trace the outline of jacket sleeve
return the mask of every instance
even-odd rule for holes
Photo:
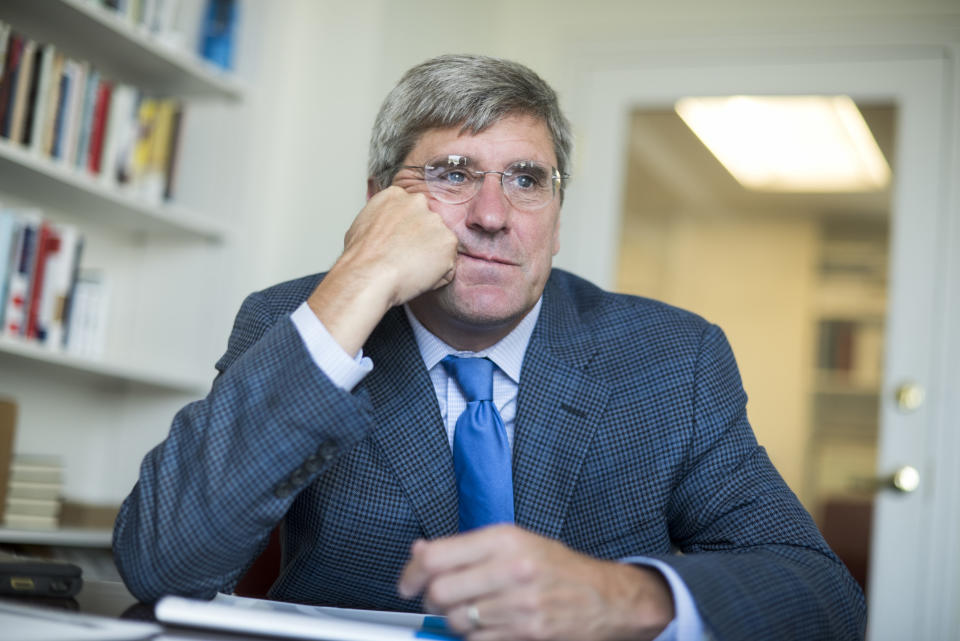
[[[863,594],[842,563],[828,547],[811,518],[772,465],[763,448],[757,444],[746,415],[746,400],[733,354],[722,332],[712,325],[703,332],[696,366],[694,426],[684,465],[684,473],[674,493],[668,514],[672,538],[682,554],[662,558],[678,572],[693,594],[707,628],[716,639],[862,639],[866,618]]]
[[[348,451],[365,436],[373,424],[368,403],[336,387],[314,364],[288,315],[273,316],[262,292],[247,297],[237,315],[226,353],[216,365],[219,372],[207,397],[184,407],[175,416],[168,437],[144,457],[137,484],[123,503],[114,528],[113,548],[116,564],[127,587],[140,601],[152,601],[168,593],[209,599],[219,591],[229,591],[266,544],[270,533],[287,511],[299,491],[327,469],[340,453]]]

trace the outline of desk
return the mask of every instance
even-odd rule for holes
[[[60,611],[78,610],[84,613],[115,618],[154,622],[152,605],[140,603],[130,594],[122,583],[109,581],[85,581],[80,593],[72,599],[55,599],[44,602],[36,599],[8,599],[9,602],[30,604],[56,608]],[[155,638],[165,641],[264,641],[264,636],[251,636],[165,626],[162,634]]]

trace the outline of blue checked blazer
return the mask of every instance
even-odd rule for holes
[[[861,592],[756,442],[745,412],[746,398],[732,353],[722,331],[697,316],[651,300],[607,293],[568,273],[555,269],[545,287],[542,310],[524,359],[519,390],[513,462],[516,521],[521,527],[559,540],[574,549],[605,560],[645,554],[668,562],[689,585],[705,624],[717,639],[855,639],[863,636],[866,612]],[[270,594],[277,599],[360,608],[420,609],[421,602],[398,597],[396,583],[414,539],[448,536],[457,532],[457,494],[451,454],[432,386],[404,313],[398,307],[388,312],[363,348],[376,367],[350,394],[335,387],[313,363],[288,315],[307,298],[322,276],[317,274],[254,293],[244,301],[209,395],[177,413],[168,438],[145,456],[137,485],[123,504],[114,532],[115,560],[132,594],[147,602],[169,593],[208,597],[231,588],[260,551],[274,527],[282,522],[282,571]]]

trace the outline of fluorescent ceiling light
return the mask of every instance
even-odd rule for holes
[[[677,113],[725,167],[746,188],[765,191],[818,192],[867,191],[882,189],[889,182],[890,168],[854,102],[846,96],[732,96],[681,99],[675,106]]]

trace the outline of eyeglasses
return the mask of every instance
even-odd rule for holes
[[[440,156],[422,166],[403,165],[402,168],[421,171],[430,194],[439,201],[449,204],[462,204],[472,199],[479,191],[487,174],[499,174],[502,189],[509,202],[518,209],[530,211],[541,209],[551,202],[569,176],[563,175],[555,168],[546,166],[534,161],[519,161],[513,163],[502,171],[480,171],[471,168],[469,158],[457,155]]]

